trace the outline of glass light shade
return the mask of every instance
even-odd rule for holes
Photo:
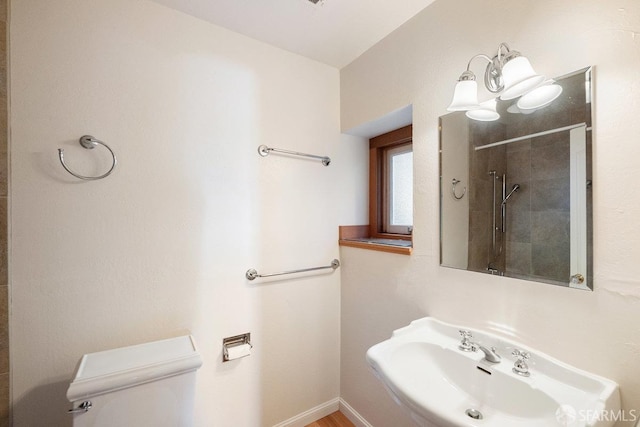
[[[478,108],[479,104],[477,96],[477,82],[474,80],[463,80],[457,82],[454,92],[453,100],[447,110],[450,111],[465,111]]]
[[[526,57],[520,56],[507,62],[502,69],[502,73],[504,85],[504,89],[500,97],[502,100],[509,100],[521,96],[544,82],[545,77],[535,73],[529,61]]]
[[[499,113],[497,113],[496,108],[497,103],[495,99],[490,100],[482,103],[476,109],[470,110],[466,112],[466,116],[473,120],[482,121],[494,121],[499,119],[500,117]]]
[[[546,84],[534,89],[521,97],[517,103],[517,107],[521,110],[533,110],[542,108],[547,106],[560,96],[563,90],[561,86],[552,83],[550,84]]]

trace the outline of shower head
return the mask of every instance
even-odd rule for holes
[[[506,204],[507,200],[510,198],[513,193],[518,191],[520,189],[520,185],[518,184],[514,184],[511,190],[502,201],[501,204],[502,205]]]

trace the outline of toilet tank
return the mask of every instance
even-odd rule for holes
[[[189,335],[180,337],[94,353],[85,354],[80,360],[73,379],[67,391],[67,398],[74,406],[70,412],[74,427],[109,427],[122,426],[151,427],[188,427],[193,425],[193,416],[196,374],[197,369],[202,365],[202,359],[196,348],[193,337]]]

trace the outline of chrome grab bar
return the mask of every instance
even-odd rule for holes
[[[500,205],[501,213],[501,219],[500,232],[505,233],[506,210],[507,191],[506,190],[506,174],[502,174],[502,201]],[[504,235],[501,240],[501,250],[504,240]]]
[[[114,169],[117,163],[117,160],[115,154],[111,148],[103,142],[89,135],[83,135],[79,140],[80,145],[86,149],[91,149],[95,148],[98,144],[103,146],[111,153],[113,160],[111,168],[105,173],[101,175],[93,177],[81,175],[73,171],[65,164],[64,157],[64,149],[58,149],[59,159],[64,169],[69,173],[75,177],[84,180],[96,180],[104,178],[110,175]]]
[[[254,269],[249,269],[245,274],[246,278],[251,281],[257,278],[261,278],[277,276],[297,273],[306,272],[330,268],[335,270],[341,265],[338,259],[332,260],[330,265],[326,266],[307,268],[282,272],[266,274],[260,274]]]
[[[497,171],[493,170],[488,172],[491,177],[493,193],[492,200],[492,258],[496,258],[496,233],[497,229],[496,218],[496,180],[498,180]]]
[[[324,166],[328,166],[331,161],[330,157],[326,156],[321,156],[303,153],[292,151],[274,148],[267,147],[266,145],[260,145],[258,148],[258,152],[262,157],[266,157],[270,152],[274,152],[292,155],[297,156],[306,157],[320,160]]]

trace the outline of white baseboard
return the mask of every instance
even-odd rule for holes
[[[341,398],[335,398],[331,400],[273,426],[274,427],[303,427],[328,415],[339,410],[357,427],[374,427],[369,423],[353,408],[345,401]]]
[[[374,427],[369,423],[353,408],[344,400],[341,397],[339,400],[339,408],[342,413],[357,427]]]
[[[339,410],[340,406],[340,398],[335,398],[331,400],[308,410],[287,420],[277,424],[272,427],[303,427],[328,415]]]

